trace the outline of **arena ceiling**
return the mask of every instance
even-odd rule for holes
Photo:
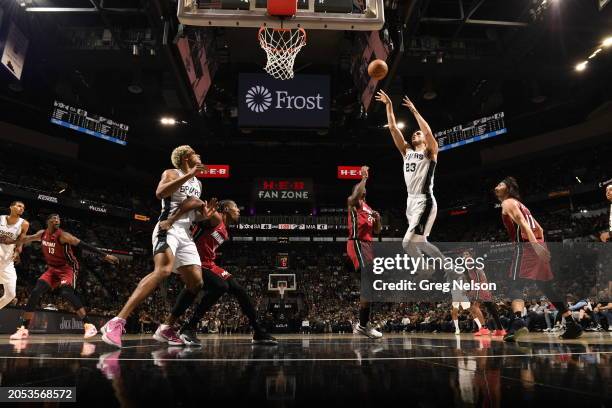
[[[174,43],[182,35],[198,35],[196,30],[182,30],[176,18],[176,0],[9,0],[2,3],[30,39],[31,46],[22,81],[17,83],[4,77],[0,94],[4,119],[18,122],[45,125],[54,98],[72,103],[131,124],[132,146],[161,146],[195,138],[204,144],[261,144],[276,143],[348,145],[378,143],[378,139],[364,136],[380,129],[385,117],[376,105],[364,116],[346,61],[351,56],[352,36],[341,32],[315,32],[309,38],[309,44],[298,57],[296,68],[303,73],[324,73],[332,76],[333,89],[332,126],[325,132],[300,132],[299,139],[292,136],[293,132],[244,132],[237,128],[235,116],[236,73],[260,71],[265,56],[256,42],[253,29],[219,29],[205,32],[214,37],[215,56],[218,69],[204,106],[196,106]],[[448,0],[387,0],[386,4],[387,28],[394,50],[389,63],[394,74],[382,84],[396,98],[404,94],[410,95],[430,121],[440,127],[449,126],[502,109],[521,126],[528,130],[535,121],[543,129],[563,126],[579,121],[610,97],[610,52],[591,64],[587,72],[577,73],[574,65],[587,57],[612,28],[612,5],[599,10],[597,1],[557,0],[540,1]],[[159,126],[159,117],[169,114],[188,123],[171,129]],[[431,100],[423,99],[424,91],[434,91],[437,96]]]

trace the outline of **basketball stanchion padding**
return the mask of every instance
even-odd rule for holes
[[[281,17],[292,17],[296,15],[297,9],[297,0],[267,0],[267,6],[268,14],[272,16]]]

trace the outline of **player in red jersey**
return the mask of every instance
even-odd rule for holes
[[[178,209],[165,221],[160,224],[160,228],[169,229],[175,221],[184,213],[198,209],[205,215],[206,220],[196,223],[192,229],[192,235],[198,251],[201,263],[204,295],[195,309],[193,314],[189,321],[184,324],[180,330],[180,339],[188,346],[202,346],[196,334],[197,324],[220,298],[223,294],[228,293],[238,301],[242,311],[247,317],[254,332],[252,343],[263,345],[275,345],[279,343],[261,327],[257,321],[256,310],[247,292],[230,273],[215,263],[217,249],[229,239],[228,226],[238,221],[241,212],[233,200],[223,200],[218,203],[214,198],[207,203],[194,197],[190,197],[182,202]],[[187,289],[183,289],[179,295],[171,314],[165,321],[165,325],[173,326],[194,301]]]
[[[347,198],[348,212],[348,226],[349,236],[347,242],[347,253],[351,261],[356,272],[361,273],[364,268],[371,264],[373,259],[372,240],[373,233],[379,234],[382,228],[379,213],[371,209],[365,200],[366,194],[366,185],[369,174],[369,167],[363,166],[360,171],[362,178],[360,182],[353,187],[351,196]],[[382,334],[368,324],[370,319],[371,308],[371,304],[361,297],[359,311],[359,323],[354,327],[354,332],[372,338],[381,338]]]
[[[41,249],[47,265],[47,269],[40,277],[31,293],[26,306],[26,311],[20,319],[21,325],[16,332],[9,337],[14,340],[26,339],[29,335],[28,328],[41,297],[48,291],[58,289],[59,294],[71,303],[77,314],[84,324],[84,338],[89,338],[97,335],[97,329],[88,319],[85,309],[80,299],[74,291],[79,264],[73,253],[72,247],[80,246],[100,255],[104,261],[114,264],[118,263],[116,256],[110,255],[64,231],[60,227],[61,220],[59,214],[51,214],[47,219],[47,228],[17,241],[17,245],[35,241],[41,241]]]
[[[511,293],[513,317],[507,334],[504,338],[505,341],[514,342],[520,336],[528,332],[522,317],[524,306],[524,301],[522,297],[522,290],[526,285],[535,283],[562,315],[566,320],[566,331],[559,337],[563,339],[573,339],[581,336],[582,330],[572,317],[564,302],[559,300],[561,296],[557,295],[551,283],[553,276],[550,264],[550,253],[547,248],[544,239],[544,232],[527,207],[520,202],[520,197],[518,183],[513,177],[507,177],[495,187],[495,193],[502,206],[502,219],[511,240],[516,243],[514,253],[514,257],[509,274],[512,285]]]

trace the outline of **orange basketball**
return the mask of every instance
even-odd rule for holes
[[[385,61],[378,59],[371,61],[368,67],[368,72],[369,76],[377,80],[381,80],[385,78],[388,72],[388,67]]]

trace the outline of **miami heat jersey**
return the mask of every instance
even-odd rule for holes
[[[505,227],[510,237],[510,241],[517,242],[528,241],[528,237],[526,233],[520,230],[520,226],[514,222],[510,216],[502,213],[502,220]],[[516,200],[518,204],[520,210],[527,222],[527,223],[534,232],[538,225],[527,207],[523,205],[520,201]]]
[[[408,194],[413,195],[422,194],[433,195],[434,174],[436,165],[436,162],[427,157],[426,153],[412,150],[408,150],[404,156],[403,171]]]
[[[211,269],[215,265],[216,251],[223,243],[229,239],[229,235],[225,224],[222,222],[215,227],[208,226],[203,223],[199,223],[194,226],[192,230],[194,241],[198,250],[202,268]]]
[[[42,252],[48,266],[56,267],[60,267],[68,265],[78,270],[78,263],[73,253],[72,248],[69,244],[62,244],[60,241],[60,236],[62,233],[62,229],[58,229],[52,233],[48,230],[45,230],[42,236],[41,241]]]
[[[200,181],[195,176],[185,182],[183,185],[169,196],[163,199],[162,200],[162,210],[159,221],[165,220],[171,213],[175,211],[184,200],[189,197],[200,197],[202,188]],[[193,211],[192,211],[184,215],[174,223],[178,225],[187,226],[193,221]],[[179,178],[185,175],[181,170],[175,169],[175,171],[179,174]]]
[[[0,218],[0,237],[15,240],[18,238],[21,232],[21,228],[24,220],[21,217],[15,224],[9,225],[8,222],[8,216],[3,214]],[[15,245],[14,244],[8,245],[4,244],[0,244],[0,263],[11,262],[13,257]]]
[[[372,241],[374,219],[373,215],[373,210],[367,205],[365,201],[361,200],[359,202],[359,207],[352,207],[348,216],[348,223],[349,239],[364,241]]]

